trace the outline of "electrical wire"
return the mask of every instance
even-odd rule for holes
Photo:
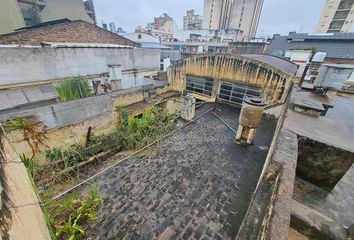
[[[190,124],[200,119],[206,115],[213,110],[215,109],[213,107],[194,119],[188,122],[182,126],[163,136],[151,143],[137,151],[124,158],[120,160],[114,164],[106,168],[92,176],[81,182],[61,193],[52,198],[55,200],[59,199],[67,194],[80,187],[84,184],[110,170],[122,162],[130,158],[148,148],[164,139],[178,131],[184,128]],[[46,203],[41,204],[45,206]]]

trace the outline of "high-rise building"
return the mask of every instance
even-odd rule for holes
[[[230,20],[231,12],[233,4],[233,0],[205,0],[204,3],[203,17],[203,21],[202,25],[203,29],[219,30],[230,29]]]
[[[83,20],[94,24],[95,19],[90,17],[95,17],[93,5],[93,0],[88,0],[86,5],[89,7],[89,11],[84,5],[83,0],[1,0],[0,19],[0,34],[12,32],[19,28],[36,24],[43,22],[53,21],[65,18],[72,20]]]
[[[231,29],[235,28],[243,31],[245,38],[254,38],[256,35],[259,22],[262,10],[264,0],[233,0],[233,7],[230,19],[230,23]]]
[[[184,16],[184,23],[183,30],[198,30],[202,29],[202,27],[203,17],[199,15],[195,15],[194,10],[188,10],[186,16]]]
[[[323,33],[346,32],[350,31],[353,24],[354,18],[354,0],[328,0],[323,11],[321,17],[317,26],[316,32]]]
[[[204,8],[203,23],[202,25],[203,29],[222,30],[229,30],[236,29],[244,31],[244,37],[248,39],[255,37],[257,30],[262,8],[263,4],[263,0],[204,0]]]
[[[148,23],[145,29],[148,30],[154,30],[168,33],[169,34],[174,34],[172,33],[178,29],[178,28],[175,22],[172,17],[170,17],[167,13],[163,13],[161,16],[157,17],[154,18],[154,22],[150,23]]]
[[[16,1],[10,0],[3,0],[1,1],[0,14],[0,34],[5,34],[14,31],[14,29],[25,27],[25,23],[23,18],[19,7]]]
[[[115,33],[116,32],[116,28],[115,23],[111,22],[110,24],[109,22],[109,31]]]
[[[163,13],[160,17],[155,17],[154,20],[154,29],[157,30],[158,30],[169,21],[173,21],[173,18],[168,15],[167,13]]]
[[[95,25],[97,25],[96,15],[95,10],[94,1],[92,0],[88,0],[84,2],[84,4],[85,10],[90,17],[94,22]]]

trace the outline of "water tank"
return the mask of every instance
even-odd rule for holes
[[[260,125],[262,118],[263,113],[266,105],[267,104],[263,103],[262,99],[256,98],[248,98],[244,100],[240,116],[240,124],[247,127],[252,128],[258,128]]]
[[[251,144],[253,140],[256,133],[257,128],[260,126],[263,114],[266,104],[259,98],[248,98],[244,100],[241,111],[239,121],[239,126],[236,135],[236,144]]]

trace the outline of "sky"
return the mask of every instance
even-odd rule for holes
[[[152,22],[154,17],[158,16],[165,12],[174,18],[179,28],[183,28],[183,17],[188,9],[194,9],[197,14],[202,15],[203,11],[203,0],[96,0],[95,4],[98,23],[101,24],[102,20],[106,23],[114,22],[117,27],[121,27],[128,32],[133,32],[138,25],[145,27],[148,22]],[[257,35],[259,37],[264,37],[271,36],[276,33],[287,35],[290,31],[303,32],[314,32],[326,0],[264,0],[263,8]]]

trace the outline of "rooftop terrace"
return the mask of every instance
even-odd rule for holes
[[[152,147],[142,155],[123,162],[94,181],[103,195],[105,203],[95,224],[89,232],[98,239],[189,239],[193,237],[197,239],[234,239],[240,226],[248,207],[264,164],[276,125],[276,119],[264,117],[253,144],[249,146],[235,145],[235,133],[218,119],[212,110],[201,118],[164,140],[156,147]],[[237,129],[240,109],[218,104],[216,113],[233,128]],[[196,112],[199,115],[214,107],[212,105],[205,105]]]

